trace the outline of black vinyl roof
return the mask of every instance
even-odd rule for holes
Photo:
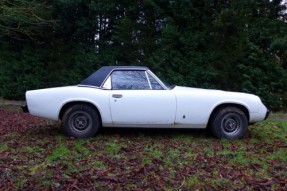
[[[79,85],[88,86],[92,86],[101,87],[101,86],[112,71],[117,70],[148,70],[148,68],[147,67],[137,66],[104,66],[102,67],[88,77],[82,81]]]

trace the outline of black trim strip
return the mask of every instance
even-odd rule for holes
[[[27,105],[22,105],[24,106],[21,106],[23,112],[25,113],[29,113],[29,110]]]
[[[264,120],[265,120],[269,117],[270,111],[271,110],[267,110]]]

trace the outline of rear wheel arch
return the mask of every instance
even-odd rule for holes
[[[71,102],[65,103],[62,107],[59,114],[58,118],[61,120],[62,120],[64,115],[67,110],[68,109],[73,106],[76,105],[87,105],[91,107],[97,112],[99,117],[101,121],[100,121],[102,125],[101,113],[100,113],[98,108],[93,104],[89,102],[83,101],[73,101]]]

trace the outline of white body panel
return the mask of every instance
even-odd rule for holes
[[[26,99],[30,114],[54,120],[58,120],[61,109],[66,103],[78,101],[90,103],[97,107],[101,116],[103,126],[123,127],[171,127],[194,128],[205,128],[212,112],[216,107],[222,104],[238,104],[243,106],[249,111],[249,123],[263,120],[266,114],[267,110],[258,97],[250,94],[239,93],[183,87],[176,87],[170,90],[105,90],[92,87],[86,87],[71,86],[67,87],[53,88],[46,89],[26,91]],[[115,94],[121,94],[122,98],[115,98],[111,96]]]
[[[238,104],[244,106],[249,112],[250,118],[250,122],[255,122],[264,119],[267,109],[264,107],[262,110],[262,114],[259,114],[260,117],[256,117],[258,112],[259,112],[258,108],[260,104],[263,105],[258,97],[250,94],[228,92],[217,90],[211,90],[194,88],[182,87],[177,86],[172,90],[175,94],[177,99],[177,113],[175,123],[178,124],[191,124],[191,126],[199,128],[205,128],[208,122],[210,116],[213,110],[218,106],[222,104]]]
[[[58,120],[60,112],[63,106],[67,103],[71,102],[80,101],[90,103],[97,107],[101,116],[103,123],[110,122],[111,118],[109,107],[109,92],[100,89],[87,87],[67,86],[69,87],[64,87],[44,89],[38,90],[26,91],[26,99],[29,110],[29,112],[33,115],[45,118],[54,120]]]
[[[176,100],[175,96],[172,91],[164,90],[111,90],[110,101],[110,105],[112,118],[114,126],[121,125],[151,124],[152,125],[173,125],[175,120],[176,112]],[[114,98],[113,95],[121,95],[121,98]]]

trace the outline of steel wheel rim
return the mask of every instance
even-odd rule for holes
[[[235,114],[229,114],[225,116],[224,116],[221,122],[221,127],[225,134],[232,135],[237,134],[239,131],[241,127],[241,121],[239,116]]]
[[[81,131],[81,132],[86,130],[91,126],[92,120],[91,116],[86,112],[84,111],[75,111],[71,116],[69,121],[70,123],[70,127],[76,131]]]

